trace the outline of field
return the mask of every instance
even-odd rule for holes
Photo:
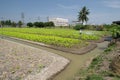
[[[55,45],[53,46],[68,47],[68,48],[75,47],[77,45],[78,47],[78,45],[82,47],[87,45],[90,44],[86,41],[89,40],[98,40],[102,37],[106,35],[106,32],[100,31],[82,31],[82,34],[78,33],[80,32],[72,29],[55,29],[39,28],[1,28],[0,30],[0,34],[4,35],[9,36],[20,38],[34,41],[39,42],[41,42],[46,44]]]
[[[11,41],[5,40],[4,39],[0,39],[0,80],[37,80],[37,78],[39,78],[39,80],[45,80],[51,76],[52,75],[53,75],[65,67],[69,62],[70,61],[58,55],[52,53],[45,50],[36,48],[22,44]],[[45,72],[46,73],[48,74],[46,76]],[[55,66],[56,68],[53,67]],[[37,76],[35,75],[38,75],[38,77]],[[43,72],[44,74],[42,74]]]

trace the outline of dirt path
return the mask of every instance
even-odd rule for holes
[[[78,73],[81,68],[88,65],[89,63],[89,61],[93,60],[91,59],[97,56],[101,53],[102,53],[105,48],[107,47],[108,43],[109,42],[104,42],[96,44],[99,46],[92,51],[86,54],[82,55],[71,54],[69,53],[64,52],[51,49],[43,47],[42,47],[38,45],[33,44],[24,42],[22,41],[10,39],[7,40],[10,40],[24,44],[38,48],[43,49],[50,52],[61,55],[62,56],[70,60],[71,60],[71,62],[65,70],[60,73],[56,76],[55,76],[53,80],[73,80],[74,76]]]

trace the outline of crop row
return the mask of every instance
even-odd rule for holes
[[[82,33],[80,36],[79,31],[77,31],[70,29],[53,29],[39,28],[3,28],[3,31],[15,32],[24,33],[31,34],[35,34],[49,36],[54,36],[66,38],[78,39],[85,40],[96,40],[100,39],[101,36],[105,35],[105,32],[99,32],[101,31],[97,32],[99,31],[82,31]]]
[[[52,45],[66,47],[71,47],[77,44],[78,46],[78,44],[82,45],[80,44],[85,45],[84,43],[86,43],[81,40],[68,38],[64,38],[55,36],[46,36],[42,35],[30,34],[25,33],[13,32],[4,31],[0,31],[0,35],[1,34],[14,37],[25,39],[33,41],[40,42]]]

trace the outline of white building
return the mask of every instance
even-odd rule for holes
[[[48,18],[50,19],[48,20],[53,22],[55,26],[68,26],[69,24],[68,23],[68,19],[58,18]]]

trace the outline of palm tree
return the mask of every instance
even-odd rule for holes
[[[78,17],[78,21],[81,22],[82,22],[82,25],[85,21],[87,24],[88,19],[89,20],[87,16],[88,14],[89,16],[90,11],[89,13],[89,9],[85,8],[87,7],[85,5],[80,11]]]

